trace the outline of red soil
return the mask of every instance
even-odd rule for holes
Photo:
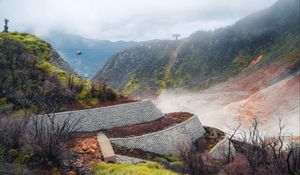
[[[259,117],[263,117],[268,116],[275,112],[279,112],[288,111],[296,108],[300,105],[298,99],[300,95],[299,93],[300,83],[299,85],[300,79],[300,74],[293,77],[282,81],[252,95],[244,101],[240,111],[249,118],[253,118],[255,116]]]
[[[249,91],[256,92],[268,86],[278,79],[281,76],[288,72],[289,68],[296,64],[299,59],[294,59],[292,60],[284,59],[289,61],[280,61],[280,60],[269,65],[265,66],[254,72],[248,75],[238,79],[237,81],[232,84],[231,84],[225,88],[225,91]],[[294,58],[300,58],[300,51],[299,49],[292,52],[287,56]],[[256,60],[257,61],[259,60],[259,56]],[[255,62],[254,60],[253,65]]]
[[[104,131],[104,132],[108,137],[115,138],[120,138],[136,136],[142,135],[162,130],[172,126],[180,123],[188,119],[193,116],[192,114],[184,112],[179,112],[177,113],[170,113],[168,114],[164,117],[154,121],[141,124],[116,128]]]

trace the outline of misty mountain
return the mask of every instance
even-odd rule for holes
[[[170,88],[206,89],[207,88],[237,76],[247,75],[273,63],[277,63],[281,66],[286,65],[286,70],[278,74],[279,78],[288,74],[299,70],[299,33],[300,29],[299,24],[299,0],[279,0],[274,5],[269,8],[246,17],[240,20],[233,25],[212,31],[199,31],[194,33],[189,37],[185,39],[175,41],[169,40],[153,43],[148,43],[134,47],[118,53],[113,56],[97,74],[93,79],[102,81],[128,95],[156,95],[163,89]]]
[[[98,40],[88,39],[77,35],[73,35],[64,33],[60,33],[56,32],[42,37],[52,45],[55,50],[65,59],[69,62],[72,67],[81,75],[83,76],[87,75],[89,77],[93,76],[104,64],[107,60],[110,57],[114,54],[125,49],[135,46],[139,43],[131,41],[130,42],[120,41],[114,42],[106,40]],[[81,55],[76,54],[80,50]]]

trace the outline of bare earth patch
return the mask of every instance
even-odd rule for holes
[[[129,137],[138,136],[154,132],[160,131],[167,128],[183,122],[193,116],[193,114],[185,112],[178,112],[176,113],[171,113],[167,114],[164,117],[154,121],[141,124],[140,124],[129,126],[115,128],[103,131],[109,138],[122,138]]]

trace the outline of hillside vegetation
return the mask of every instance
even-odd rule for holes
[[[106,101],[111,101],[116,99],[118,94],[112,90],[101,84],[91,83],[78,77],[68,64],[56,53],[48,43],[32,35],[24,33],[18,33],[0,33],[0,113],[3,114],[12,112],[17,115],[22,115],[26,112],[32,113],[45,111],[50,109],[60,111],[75,105],[83,107],[87,107]]]
[[[298,55],[300,37],[299,30],[299,1],[295,0],[280,0],[270,7],[270,8],[251,15],[235,23],[234,25],[212,31],[200,31],[196,32],[189,37],[178,41],[164,41],[146,44],[121,52],[112,57],[93,79],[105,82],[128,95],[158,95],[162,89],[170,88],[205,89],[219,83],[227,80],[238,75],[247,75],[263,67],[275,62],[281,63],[289,65],[286,71],[279,76],[285,76],[290,73],[289,69],[296,71],[300,61]]]
[[[132,164],[110,164],[102,163],[98,163],[94,165],[93,170],[94,174],[97,175],[121,175],[119,174],[126,175],[159,175],[177,175],[177,173],[172,172],[163,168],[162,166],[157,163],[152,163]]]

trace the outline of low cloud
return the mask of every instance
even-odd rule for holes
[[[10,30],[25,31],[30,31],[42,35],[48,34],[49,32],[56,31],[66,32],[79,35],[90,38],[117,40],[138,40],[161,39],[171,38],[172,33],[181,33],[184,37],[197,30],[210,30],[231,24],[237,20],[249,14],[266,8],[275,2],[275,0],[227,0],[229,1],[219,0],[202,1],[196,0],[180,0],[175,2],[172,0],[108,0],[33,0],[0,0],[0,19],[8,18],[11,20],[9,24]]]

